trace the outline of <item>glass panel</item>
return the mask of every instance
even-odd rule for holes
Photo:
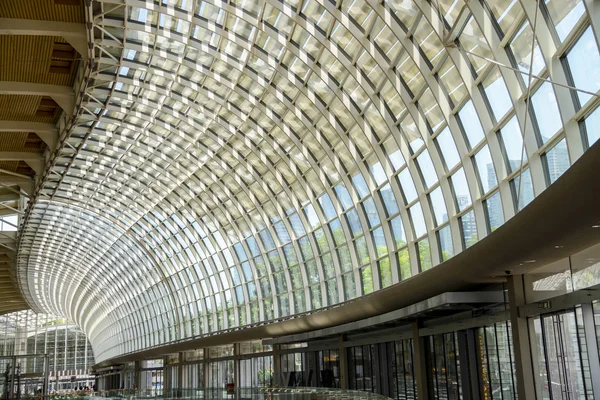
[[[534,197],[533,185],[531,177],[530,170],[527,168],[522,171],[521,175],[517,175],[511,182],[511,187],[513,195],[515,201],[518,205],[518,210],[520,210],[532,201]]]
[[[460,222],[462,233],[464,248],[469,248],[478,241],[478,237],[476,224],[474,211],[471,210],[460,218]]]
[[[554,92],[550,83],[546,82],[535,92],[531,99],[535,113],[537,124],[542,142],[545,143],[551,138],[552,138],[557,131],[562,128],[562,123],[558,106]]]
[[[425,271],[431,268],[432,264],[430,248],[429,240],[426,238],[418,242],[417,247],[418,252],[419,256],[419,265],[421,271]]]
[[[474,157],[475,163],[478,171],[478,175],[480,182],[482,190],[482,194],[485,194],[497,185],[497,180],[493,162],[489,150],[488,146],[486,144]]]
[[[592,28],[588,27],[581,37],[569,52],[567,56],[570,71],[576,88],[582,89],[594,93],[600,89],[600,54],[594,37]],[[581,92],[577,92],[580,104],[583,105],[589,101],[593,96]],[[584,7],[581,2],[576,8]],[[553,1],[558,9],[558,1]]]
[[[440,247],[441,257],[441,261],[445,261],[454,256],[453,243],[452,245],[451,229],[449,225],[448,225],[438,231],[438,239]]]
[[[521,164],[521,159],[526,162],[527,158],[527,151],[523,147],[523,137],[516,116],[509,120],[505,126],[500,131],[500,137],[504,152],[506,165],[509,173],[519,168]]]
[[[566,139],[563,139],[558,143],[551,149],[545,154],[544,159],[546,163],[547,172],[550,183],[554,183],[570,166],[568,151],[566,141]]]
[[[461,122],[469,144],[471,148],[476,146],[480,142],[482,141],[485,135],[482,127],[477,113],[475,109],[471,100],[469,100],[458,113]]]
[[[465,174],[463,169],[461,167],[451,178],[452,186],[454,190],[455,200],[458,207],[459,211],[461,211],[467,208],[471,205],[471,198],[468,185]]]
[[[504,223],[504,219],[503,214],[500,192],[497,192],[485,200],[485,207],[487,216],[488,224],[488,228],[490,233],[494,231]]]
[[[489,103],[496,121],[499,121],[512,107],[512,101],[498,67],[495,67],[482,82],[487,99]]]
[[[436,143],[444,161],[447,170],[450,170],[456,166],[460,161],[460,157],[458,152],[453,138],[450,132],[449,128],[446,127],[436,138]]]

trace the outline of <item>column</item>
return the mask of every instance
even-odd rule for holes
[[[135,361],[134,366],[134,384],[133,389],[137,389],[141,388],[141,375],[140,371],[141,367],[141,362],[139,361]]]
[[[277,344],[273,344],[273,386],[276,387],[280,387],[282,386],[281,381],[281,362],[279,345]]]
[[[345,350],[344,343],[344,335],[340,335],[338,339],[338,357],[340,368],[340,388],[344,389],[348,389],[349,386],[348,381],[348,371],[347,354]]]
[[[233,382],[236,389],[240,387],[240,370],[239,372],[240,366],[239,356],[240,354],[240,345],[239,343],[235,343],[233,344],[234,348],[234,378]]]
[[[179,363],[178,367],[177,392],[179,397],[182,397],[182,391],[184,379],[184,367],[183,369],[184,357],[185,353],[184,352],[180,352],[178,358]]]
[[[204,389],[208,388],[212,388],[213,384],[210,378],[212,378],[211,377],[209,373],[210,369],[209,367],[210,359],[210,355],[209,348],[204,348],[203,353],[204,360],[203,364],[204,376]]]
[[[530,341],[530,332],[527,318],[519,316],[518,307],[525,304],[525,289],[522,275],[510,275],[507,280],[509,308],[513,340],[513,348],[514,354],[517,385],[517,391],[519,399],[536,399],[536,394],[535,385],[537,378],[534,373],[534,367],[532,357],[532,351]]]
[[[429,400],[429,394],[427,384],[427,371],[425,338],[419,335],[420,324],[419,320],[412,323],[412,330],[414,361],[414,372],[417,385],[417,400]]]

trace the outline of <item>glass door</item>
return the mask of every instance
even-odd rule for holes
[[[566,400],[593,399],[590,374],[581,308],[577,306],[575,310],[541,316],[534,319],[534,326],[536,334],[539,364],[540,368],[541,391],[543,399]]]

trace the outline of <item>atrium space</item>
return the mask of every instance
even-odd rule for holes
[[[76,398],[302,399],[495,400],[600,398],[600,81],[600,1],[589,0],[0,0],[0,399],[13,400],[58,395]]]

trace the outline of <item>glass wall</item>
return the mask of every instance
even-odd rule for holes
[[[413,355],[412,340],[402,340],[400,341],[351,347],[346,350],[348,355],[348,378],[349,388],[377,393],[399,399],[413,399],[416,392],[413,365]]]
[[[321,387],[340,388],[340,374],[339,353],[337,349],[314,351],[298,353],[300,352],[285,354],[281,355],[281,368],[282,384],[285,386],[306,386]]]
[[[435,399],[444,399],[459,400],[461,391],[460,388],[460,364],[458,354],[458,345],[457,338],[454,332],[437,335],[428,337],[427,343],[428,347],[428,369],[429,373],[428,378],[428,386]]]
[[[582,307],[578,306],[574,309],[558,313],[546,315],[534,318],[535,335],[537,344],[537,355],[539,362],[540,389],[544,399],[562,400],[573,399],[594,399],[592,387],[590,365],[588,355],[586,337],[583,322]],[[599,310],[597,301],[594,305],[594,311]]]
[[[85,335],[80,328],[68,320],[45,314],[38,314],[30,310],[7,314],[0,316],[0,356],[48,354],[48,370],[50,374],[49,391],[59,391],[89,387],[93,386],[93,378],[90,374],[90,367],[95,364],[94,354],[91,346]],[[36,359],[24,360],[21,366],[23,374],[41,372],[40,360]]]
[[[221,389],[225,389],[228,384],[232,384],[235,382],[234,377],[234,359],[229,359],[231,360],[212,361],[208,363],[208,371],[207,388]]]
[[[481,327],[476,329],[477,359],[480,379],[479,384],[480,391],[483,398],[503,399],[516,399],[516,379],[510,322],[501,322],[493,325]]]
[[[241,359],[239,362],[239,386],[248,388],[265,387],[269,387],[273,386],[273,356],[263,356],[261,357],[257,357],[245,359]]]

